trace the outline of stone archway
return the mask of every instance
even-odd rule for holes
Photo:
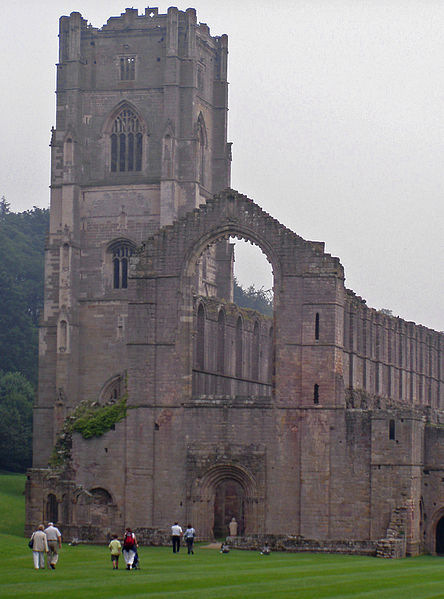
[[[226,537],[228,533],[228,524],[234,516],[238,524],[238,534],[242,536],[244,528],[244,513],[245,509],[244,490],[242,486],[238,481],[231,479],[224,479],[218,485],[215,490],[214,511],[214,521],[213,534],[215,538]]]
[[[228,536],[228,523],[234,515],[239,524],[239,534],[253,534],[260,531],[259,497],[257,485],[253,476],[242,466],[226,463],[228,464],[218,464],[209,469],[202,478],[195,481],[192,493],[192,522],[199,522],[200,534],[202,538],[209,539]]]
[[[444,555],[444,516],[442,516],[436,524],[435,531],[435,553],[439,555]]]

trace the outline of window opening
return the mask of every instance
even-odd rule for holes
[[[111,140],[111,172],[124,172],[141,171],[142,165],[142,128],[139,119],[133,111],[127,108],[123,108],[114,121],[112,129]]]
[[[314,386],[314,394],[313,398],[314,400],[314,404],[319,404],[319,386],[320,385],[316,384]]]
[[[225,371],[225,314],[223,310],[220,310],[218,317],[218,326],[217,349],[217,372],[223,374]]]
[[[315,320],[315,339],[318,340],[319,340],[319,328],[320,320],[319,313],[316,313]]]
[[[135,65],[136,61],[135,57],[120,57],[120,80],[135,80]]]
[[[126,289],[128,286],[128,261],[133,253],[133,248],[125,243],[117,246],[113,247],[112,251],[113,273],[113,287],[116,289]]]
[[[253,333],[252,361],[252,379],[256,381],[259,380],[259,349],[260,345],[259,334],[259,325],[258,321],[255,321]]]
[[[197,321],[196,354],[196,367],[200,370],[204,369],[205,343],[205,314],[204,309],[202,304],[200,304],[198,309],[197,316]]]
[[[391,419],[389,422],[389,440],[395,440],[395,420]]]
[[[236,326],[236,357],[235,374],[237,378],[242,378],[243,370],[243,331],[242,320],[239,315]]]

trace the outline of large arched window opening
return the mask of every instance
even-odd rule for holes
[[[202,114],[200,114],[198,119],[197,126],[197,163],[196,167],[197,175],[197,180],[200,185],[205,186],[206,180],[206,157],[207,137],[205,123]]]
[[[216,364],[218,373],[223,374],[225,371],[225,314],[224,310],[220,310],[218,316],[217,339],[217,355]]]
[[[236,327],[235,355],[235,376],[238,378],[242,378],[243,372],[243,327],[242,318],[239,316],[237,320]]]
[[[112,127],[111,140],[111,172],[133,172],[142,170],[143,134],[142,126],[136,114],[129,107],[123,107],[114,120]]]
[[[252,349],[252,362],[251,375],[252,379],[256,381],[259,380],[259,373],[260,369],[259,367],[260,347],[259,323],[258,323],[257,319],[254,324],[253,334]]]
[[[205,356],[205,313],[204,308],[202,304],[200,304],[197,313],[197,324],[196,347],[196,366],[198,370],[204,370],[205,362],[204,358]]]

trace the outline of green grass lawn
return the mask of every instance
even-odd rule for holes
[[[0,481],[0,598],[97,598],[118,598],[129,597],[215,599],[285,598],[316,599],[338,598],[419,599],[444,598],[444,562],[442,558],[426,556],[401,560],[383,560],[365,557],[312,554],[273,553],[268,557],[261,556],[256,552],[233,551],[222,556],[217,550],[207,549],[198,544],[194,556],[187,556],[183,549],[175,556],[169,548],[140,547],[141,571],[113,571],[107,548],[99,546],[63,546],[57,570],[34,571],[32,564],[32,554],[22,534],[24,507],[24,475],[2,475]]]

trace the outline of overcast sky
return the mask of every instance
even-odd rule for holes
[[[326,251],[340,258],[346,272],[346,285],[368,301],[370,307],[391,309],[395,315],[439,330],[443,330],[444,130],[444,0],[306,0],[276,0],[272,3],[261,0],[199,0],[176,6],[183,10],[191,5],[197,9],[198,21],[209,24],[212,35],[229,34],[229,141],[233,142],[232,187],[249,196],[274,217],[306,239],[326,242]],[[18,2],[1,2],[0,44],[2,59],[0,195],[5,195],[13,211],[49,206],[49,130],[55,123],[55,64],[58,59],[58,18],[77,10],[95,27],[101,27],[110,16],[118,16],[128,5],[143,11],[148,4],[111,0],[22,0]],[[170,3],[156,3],[163,14]],[[260,276],[255,282],[268,285]]]

